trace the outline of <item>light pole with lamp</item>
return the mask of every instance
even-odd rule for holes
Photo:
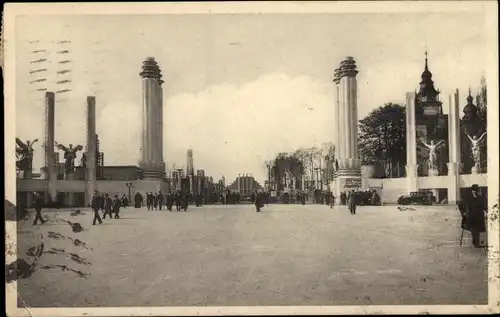
[[[128,199],[130,205],[131,199],[131,187],[133,187],[133,183],[131,181],[130,183],[126,183],[126,187],[128,188]]]

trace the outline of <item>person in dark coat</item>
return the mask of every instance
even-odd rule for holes
[[[120,218],[119,215],[121,205],[121,201],[118,197],[116,194],[112,204],[112,209],[115,215],[114,218],[116,219]]]
[[[176,211],[180,211],[182,203],[182,197],[180,192],[178,190],[175,195],[175,199]]]
[[[334,205],[335,207],[335,197],[333,193],[330,193],[330,206],[332,209]]]
[[[125,193],[122,197],[121,202],[121,206],[122,204],[123,208],[127,208],[125,207],[128,206],[128,199],[125,195]]]
[[[148,210],[151,210],[152,212],[154,205],[153,206],[154,201],[154,196],[152,192],[148,193],[147,194],[147,202]]]
[[[169,191],[167,194],[166,199],[166,203],[167,209],[168,211],[172,211],[172,207],[174,202],[174,198],[171,192]]]
[[[346,205],[346,193],[344,192],[343,191],[340,195],[341,205]]]
[[[94,194],[93,198],[92,196],[91,207],[94,212],[94,216],[93,223],[94,226],[96,223],[96,221],[99,221],[99,225],[103,223],[101,219],[99,214],[99,210],[101,207],[101,201],[100,197],[96,191]]]
[[[137,208],[141,208],[142,204],[142,196],[138,191],[134,197],[134,204],[135,202],[134,207]]]
[[[158,210],[162,210],[163,203],[164,199],[163,193],[160,191],[159,191],[156,197],[156,205],[157,203]]]
[[[113,200],[107,195],[109,194],[105,194],[104,199],[104,210],[103,219],[106,219],[106,215],[110,215],[109,216],[112,220],[113,216],[112,217],[113,204]]]
[[[352,215],[355,215],[356,213],[356,194],[354,191],[350,191],[347,197],[347,205],[349,210]]]
[[[41,214],[42,209],[44,202],[42,198],[37,194],[39,193],[34,193],[34,206],[36,214],[35,217],[33,224],[33,225],[37,225],[38,220],[40,220],[41,224],[43,224],[46,222],[43,218]]]
[[[261,211],[259,210],[263,207],[262,198],[262,197],[260,193],[256,193],[258,194],[255,194],[254,203],[255,203],[256,211],[259,212]]]
[[[471,193],[466,196],[463,202],[459,203],[459,209],[462,215],[462,229],[466,230],[471,232],[473,246],[477,248],[480,247],[480,243],[479,239],[480,233],[486,232],[485,217],[485,213],[487,210],[486,200],[483,196],[479,194],[479,188],[477,184],[471,185]]]
[[[189,192],[188,194],[187,192],[182,195],[182,208],[185,210],[183,211],[187,211],[189,203]]]

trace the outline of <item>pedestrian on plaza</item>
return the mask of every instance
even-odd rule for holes
[[[255,196],[255,200],[254,201],[257,213],[258,211],[259,213],[262,206],[263,206],[262,201],[262,197],[258,192]]]
[[[356,213],[356,193],[352,190],[351,190],[348,195],[347,198],[347,205],[349,210],[352,215],[355,215]]]
[[[182,197],[180,192],[178,191],[176,191],[174,199],[175,199],[176,211],[180,211],[180,210],[182,203]]]
[[[138,191],[134,197],[134,207],[137,208],[141,208],[142,204],[142,196]]]
[[[34,196],[34,208],[36,213],[33,225],[37,225],[38,220],[40,220],[41,224],[43,224],[46,222],[43,218],[41,214],[42,208],[44,203],[43,199],[35,191]]]
[[[99,196],[97,191],[95,191],[94,195],[92,198],[91,203],[91,207],[94,212],[93,226],[94,225],[96,224],[96,221],[99,221],[99,225],[103,223],[100,217],[99,212],[99,211],[101,207],[101,201],[100,196]]]
[[[330,199],[330,206],[332,209],[334,205],[335,207],[335,198],[336,198],[333,193],[329,193],[331,194]]]
[[[159,191],[157,196],[156,199],[157,197],[157,202],[158,210],[162,210],[163,203],[164,199],[164,196],[161,191]]]
[[[120,218],[119,215],[121,205],[121,201],[118,197],[118,195],[115,195],[115,198],[112,205],[112,208],[115,215],[114,217],[115,219],[119,219]]]
[[[471,190],[470,194],[466,195],[464,201],[459,204],[459,209],[462,215],[462,229],[466,230],[471,232],[472,238],[472,243],[474,247],[479,248],[480,246],[480,240],[479,242],[480,233],[486,232],[485,217],[485,212],[487,212],[487,207],[485,198],[479,193],[479,186],[475,184],[471,186]]]
[[[346,196],[345,192],[342,192],[340,195],[340,201],[341,205],[346,205]]]
[[[127,208],[125,207],[128,206],[128,199],[125,195],[124,193],[123,195],[121,201],[123,208]]]
[[[146,200],[148,212],[150,210],[152,210],[152,198],[151,200],[152,193],[147,192],[146,195]]]
[[[112,215],[113,201],[110,196],[106,193],[104,196],[104,210],[103,219],[106,219],[106,215],[110,215],[109,216],[111,220],[113,217]]]
[[[172,211],[173,201],[174,200],[171,192],[169,191],[166,196],[166,206],[168,211]]]
[[[185,212],[186,210],[187,212],[189,201],[189,195],[188,193],[184,193],[182,197],[182,206]]]

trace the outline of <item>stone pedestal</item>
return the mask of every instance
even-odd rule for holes
[[[481,173],[481,168],[476,166],[473,166],[471,169],[471,174],[477,174]]]
[[[75,206],[75,193],[73,192],[67,192],[65,196],[65,202],[64,202],[66,206],[71,206],[71,207]],[[65,179],[68,180],[74,180],[74,174],[72,173],[67,173]]]
[[[439,171],[436,169],[429,169],[428,172],[428,176],[430,177],[435,176],[439,176]]]

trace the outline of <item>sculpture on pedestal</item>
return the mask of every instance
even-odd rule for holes
[[[471,149],[473,161],[473,166],[477,168],[480,168],[480,149],[479,145],[483,138],[486,134],[486,132],[484,132],[479,138],[479,140],[475,134],[472,138],[471,136],[467,134],[467,136],[471,142]]]
[[[16,159],[17,157],[16,166],[17,168],[25,173],[30,172],[32,169],[33,155],[34,151],[33,146],[39,140],[37,139],[32,141],[28,140],[26,143],[22,142],[19,138],[16,138]]]
[[[436,145],[431,139],[430,144],[428,144],[423,141],[420,142],[425,145],[429,150],[429,154],[428,165],[429,170],[437,170],[437,166],[436,161],[437,163],[437,157],[436,153],[437,149],[441,144],[443,142],[445,142],[443,140],[439,141]]]
[[[56,144],[57,148],[60,150],[64,151],[65,166],[65,170],[66,174],[73,173],[74,169],[74,161],[76,157],[76,153],[79,151],[83,150],[83,146],[79,145],[73,148],[73,144],[69,144],[69,148],[61,144]]]

